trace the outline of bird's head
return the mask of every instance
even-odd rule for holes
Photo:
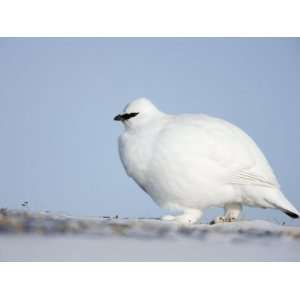
[[[151,101],[145,98],[140,98],[131,102],[124,108],[123,113],[119,114],[120,115],[115,116],[114,120],[116,121],[120,121],[124,124],[125,128],[136,128],[142,126],[146,124],[150,121],[159,116],[163,114],[153,105]]]

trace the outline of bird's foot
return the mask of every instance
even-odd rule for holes
[[[184,214],[180,215],[175,217],[175,221],[180,224],[194,224],[198,222],[199,218],[199,216]]]
[[[209,224],[211,225],[225,223],[231,223],[237,221],[237,218],[233,217],[229,217],[221,216],[222,217],[218,217],[210,222]]]
[[[193,224],[197,223],[200,219],[202,215],[202,212],[197,210],[189,210],[188,213],[185,213],[181,215],[176,216],[168,215],[162,217],[161,219],[164,221],[173,221],[180,224]]]
[[[176,217],[171,215],[166,215],[162,217],[161,216],[161,220],[166,221],[175,221]]]

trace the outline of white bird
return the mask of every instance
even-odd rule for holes
[[[254,207],[278,209],[293,218],[298,218],[300,213],[286,198],[281,191],[277,180],[266,158],[253,140],[243,131],[229,122],[202,114],[190,114],[172,115],[166,114],[157,109],[150,101],[144,98],[140,98],[128,104],[122,114],[117,115],[114,120],[123,122],[126,130],[119,136],[119,154],[124,167],[128,175],[162,208],[183,213],[176,216],[164,216],[163,220],[173,220],[183,223],[194,223],[199,221],[205,209],[211,207],[223,207],[225,211],[224,216],[218,218],[216,222],[230,222],[236,220],[239,216],[243,205]]]

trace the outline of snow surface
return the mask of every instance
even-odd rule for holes
[[[233,223],[211,225],[203,224],[184,226],[171,222],[149,219],[87,218],[78,218],[57,214],[7,211],[0,214],[0,261],[7,261],[300,261],[300,227],[282,226],[263,221],[241,221]]]

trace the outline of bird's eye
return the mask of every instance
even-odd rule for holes
[[[126,114],[121,114],[116,116],[114,119],[116,121],[126,121],[138,115],[140,113],[124,113]]]
[[[128,119],[132,118],[138,115],[140,113],[128,113],[130,114],[126,114],[128,115]]]
[[[123,120],[125,121],[130,119],[138,115],[140,113],[126,113],[122,115]]]

